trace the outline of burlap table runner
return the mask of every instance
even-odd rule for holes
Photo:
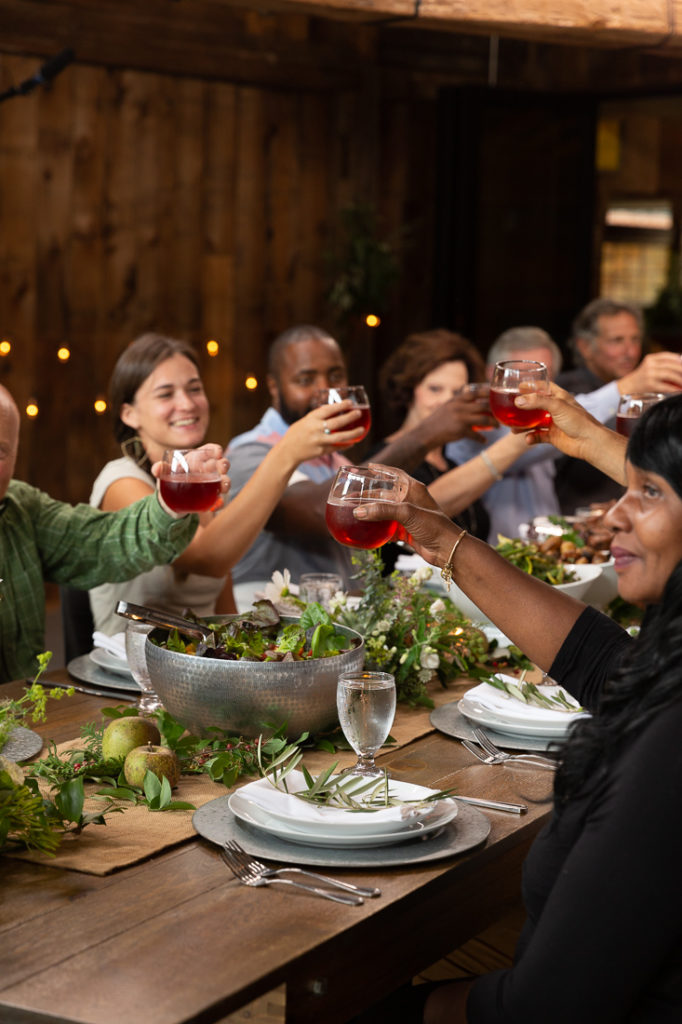
[[[65,836],[54,858],[33,852],[13,853],[15,857],[57,867],[98,875],[105,875],[143,860],[159,852],[195,837],[191,810],[152,812],[145,806],[124,806],[123,812],[108,815],[104,826],[90,825],[78,836]],[[422,708],[413,709],[399,704],[391,734],[399,748],[434,730],[430,722],[430,709]],[[213,782],[204,775],[182,777],[173,799],[188,801],[198,807],[229,792],[224,786]],[[305,765],[314,775],[338,760],[339,769],[353,764],[357,757],[351,752],[337,751],[334,755],[320,751],[309,751],[304,756]],[[457,699],[465,689],[474,684],[470,681],[458,681],[457,685],[444,690],[437,684],[430,688],[430,695],[437,707]],[[85,809],[91,811],[102,805],[100,800],[88,798]],[[61,744],[57,750],[65,749],[73,744]]]

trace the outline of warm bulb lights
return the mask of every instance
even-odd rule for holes
[[[59,361],[63,363],[68,361],[71,355],[70,350],[65,346],[63,346],[58,349],[57,353],[57,357]]]
[[[253,376],[250,376],[245,379],[245,385],[246,389],[250,390],[254,390],[258,387],[258,383],[257,378]]]
[[[105,399],[99,396],[95,401],[93,406],[96,414],[101,415],[106,412],[107,408],[107,403]]]
[[[11,351],[12,346],[10,341],[4,338],[0,343],[0,356],[7,356]]]
[[[214,340],[210,340],[206,342],[206,349],[209,356],[214,357],[218,355],[220,346],[218,342]]]
[[[376,315],[372,314],[368,314],[365,318],[365,322],[368,327],[373,328],[380,326],[381,321],[380,317]]]
[[[27,416],[32,419],[37,417],[39,413],[39,408],[37,402],[34,400],[30,400],[26,406],[25,411]]]

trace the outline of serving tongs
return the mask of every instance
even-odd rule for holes
[[[196,650],[197,655],[203,654],[208,648],[216,646],[215,635],[210,628],[190,619],[164,611],[123,601],[119,601],[116,608],[116,613],[126,618],[161,628],[176,629],[182,633],[196,638],[200,640]]]

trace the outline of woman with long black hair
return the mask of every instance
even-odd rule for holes
[[[567,453],[586,458],[628,484],[624,495],[607,516],[615,535],[611,547],[621,597],[646,608],[639,638],[633,640],[609,618],[517,570],[486,545],[453,526],[420,483],[411,482],[405,503],[390,510],[412,536],[418,552],[452,578],[533,661],[576,696],[593,714],[574,723],[562,752],[551,820],[535,841],[524,866],[523,894],[527,917],[512,967],[468,981],[418,989],[410,1020],[433,1024],[606,1024],[671,1024],[682,1020],[682,830],[678,821],[682,798],[682,394],[668,398],[647,410],[628,442],[593,422],[556,387],[552,396],[523,396],[516,403],[546,407],[554,419],[550,429],[531,440],[550,440]],[[355,512],[359,517],[382,518],[381,504]]]

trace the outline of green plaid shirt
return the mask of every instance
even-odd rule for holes
[[[68,584],[85,589],[107,582],[117,582],[132,578],[158,564],[169,563],[183,551],[195,532],[198,521],[195,515],[173,520],[161,507],[154,494],[119,511],[107,513],[83,504],[73,506],[57,501],[28,484],[12,480],[0,509],[0,682],[33,677],[38,667],[36,655],[44,650],[45,616],[44,581]]]

